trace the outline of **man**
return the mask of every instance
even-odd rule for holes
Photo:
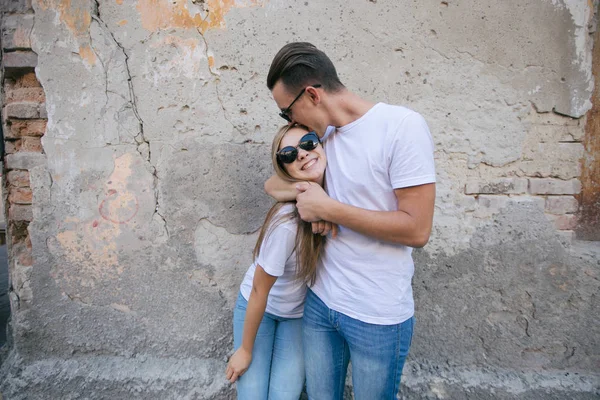
[[[328,239],[318,267],[317,277],[306,298],[303,327],[303,334],[308,394],[310,399],[342,399],[348,362],[352,359],[352,380],[356,400],[394,399],[398,396],[403,365],[411,343],[414,320],[414,307],[411,283],[413,273],[412,248],[425,246],[429,238],[433,219],[435,192],[435,176],[432,139],[424,119],[415,112],[403,107],[372,103],[350,92],[340,81],[333,63],[324,53],[309,43],[290,43],[279,51],[272,62],[267,79],[267,84],[284,118],[290,123],[301,124],[316,132],[320,137],[328,136],[325,145],[328,162],[326,174],[326,192],[318,185],[303,183],[293,186],[272,177],[265,184],[266,191],[279,200],[296,199],[299,213],[303,220],[313,222],[313,232],[327,233],[327,221],[339,226],[339,235]]]

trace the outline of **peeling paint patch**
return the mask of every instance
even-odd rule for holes
[[[233,8],[238,8],[264,6],[267,0],[246,0],[242,1],[230,0],[207,0],[204,5],[204,9],[190,4],[185,0],[138,0],[137,8],[140,13],[143,27],[150,31],[164,30],[173,28],[196,29],[203,33],[211,29],[225,28],[225,15]],[[195,7],[195,11],[190,9]]]
[[[205,48],[205,44],[199,40],[193,38],[185,39],[175,36],[168,36],[161,40],[153,44],[152,47],[156,48],[168,46],[172,47],[175,51],[163,53],[165,58],[157,60],[146,66],[148,70],[152,71],[152,77],[154,82],[154,86],[158,86],[166,79],[176,76],[184,76],[191,80],[198,79],[200,70],[206,63],[207,58]]]
[[[73,217],[67,218],[61,225],[61,232],[57,233],[54,252],[61,253],[68,263],[57,263],[53,272],[54,278],[65,283],[74,296],[79,296],[72,291],[77,287],[94,288],[99,281],[113,280],[124,272],[123,263],[119,263],[118,250],[118,241],[124,227],[129,222],[136,216],[138,209],[138,202],[135,194],[128,190],[136,160],[133,154],[128,153],[115,159],[115,168],[106,183],[104,199],[100,198],[99,213],[102,218],[95,217],[91,220],[83,220]]]
[[[97,59],[96,55],[92,48],[87,43],[86,45],[80,46],[79,53],[83,60],[85,60],[88,64],[93,65],[96,63]]]
[[[90,42],[90,29],[92,18],[88,2],[65,0],[38,0],[39,5],[43,10],[51,9],[57,12],[59,16],[59,21],[67,27],[79,45],[79,53],[83,60],[90,65],[96,64],[96,56]]]
[[[572,62],[586,78],[587,86],[579,86],[569,85],[569,88],[572,100],[571,110],[566,114],[577,118],[583,115],[592,108],[592,104],[589,99],[593,90],[594,82],[591,71],[592,69],[592,54],[591,56],[592,42],[588,31],[588,27],[593,17],[593,11],[594,9],[592,1],[572,0],[551,0],[553,5],[558,9],[566,9],[570,13],[573,25],[572,35],[574,44],[575,56]],[[564,113],[566,110],[559,110]]]

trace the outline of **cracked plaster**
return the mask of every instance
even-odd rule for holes
[[[103,356],[135,364],[137,355],[146,353],[177,366],[186,359],[221,371],[231,344],[230,329],[231,309],[242,274],[249,264],[257,231],[271,202],[262,192],[262,185],[271,170],[268,154],[272,135],[281,123],[264,81],[273,54],[288,40],[307,40],[326,50],[337,66],[343,83],[367,98],[408,105],[426,116],[435,139],[438,189],[433,237],[427,248],[416,252],[415,291],[420,309],[419,325],[427,328],[415,340],[414,359],[461,365],[488,365],[492,368],[592,369],[598,357],[586,335],[597,312],[597,279],[584,282],[579,270],[592,271],[593,260],[572,261],[534,199],[509,197],[498,210],[482,210],[478,200],[463,194],[465,181],[540,174],[568,179],[580,171],[568,161],[580,153],[573,145],[566,154],[559,147],[537,148],[536,140],[554,144],[556,134],[570,142],[582,137],[583,125],[545,111],[580,117],[589,107],[590,76],[588,26],[589,10],[573,1],[545,0],[490,3],[473,0],[407,2],[400,7],[394,2],[357,2],[351,7],[329,1],[311,1],[309,5],[278,1],[82,1],[36,0],[32,46],[40,58],[36,73],[46,92],[49,122],[43,141],[48,167],[32,170],[34,220],[30,226],[36,266],[22,280],[32,288],[32,301],[14,316],[15,341],[26,363],[38,357]],[[556,151],[565,158],[551,168],[538,158]],[[196,389],[218,397],[227,391],[216,378],[210,389]],[[426,390],[416,377],[413,390],[454,393],[442,384]],[[73,372],[82,367],[59,361],[60,368]],[[579,321],[570,311],[572,307],[590,320]],[[131,392],[140,377],[132,376]]]

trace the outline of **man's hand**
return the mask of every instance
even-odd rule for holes
[[[316,221],[311,223],[312,225],[312,232],[315,234],[319,234],[322,236],[327,236],[331,232],[333,238],[336,238],[339,230],[338,225],[330,222],[320,220],[322,221]]]
[[[326,193],[320,185],[304,182],[296,184],[296,190],[299,192],[296,196],[296,206],[301,219],[307,222],[316,222],[322,220],[327,220],[324,217],[324,210],[326,209],[328,202],[333,201]],[[313,232],[315,232],[315,227],[313,224]]]
[[[243,347],[239,347],[234,353],[231,357],[228,363],[226,371],[226,377],[232,384],[241,376],[246,372],[249,367],[251,363],[252,358],[252,354],[247,352]]]

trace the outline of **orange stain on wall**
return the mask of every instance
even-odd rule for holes
[[[202,33],[214,28],[221,28],[225,26],[225,15],[233,8],[251,7],[262,6],[267,0],[248,0],[244,1],[228,0],[206,0],[206,8],[208,11],[204,17],[200,13],[191,14],[186,0],[138,0],[137,8],[140,13],[142,25],[145,29],[152,31],[163,30],[172,28],[197,29]]]
[[[96,63],[96,56],[91,46],[89,36],[92,17],[89,8],[89,4],[86,2],[67,0],[37,0],[40,7],[45,10],[52,9],[58,12],[60,21],[64,24],[77,40],[80,46],[79,51],[80,56],[89,64],[92,65]]]
[[[96,63],[97,58],[95,53],[88,43],[84,45],[80,46],[79,51],[80,56],[85,60],[88,64],[93,65]]]

